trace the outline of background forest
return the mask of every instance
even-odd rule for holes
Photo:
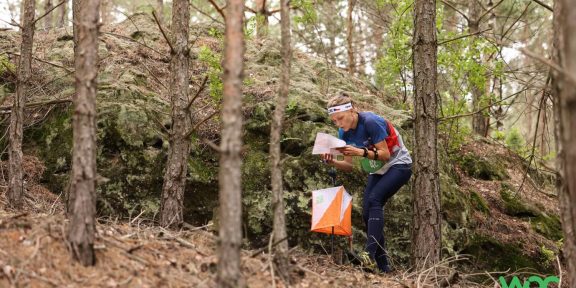
[[[558,277],[560,281],[548,287],[572,287],[576,281],[575,171],[574,118],[576,52],[574,35],[576,13],[560,7],[575,7],[576,1],[506,0],[296,0],[288,1],[158,0],[0,0],[0,184],[0,287],[161,287],[289,287],[493,287],[516,276],[523,281],[533,275]],[[311,151],[317,132],[337,133],[324,108],[330,96],[343,91],[351,95],[360,109],[378,113],[395,124],[415,160],[415,177],[385,206],[387,250],[396,272],[380,275],[347,254],[347,239],[337,237],[335,251],[331,251],[330,236],[310,232],[311,191],[342,184],[353,197],[353,249],[361,252],[366,237],[360,217],[366,174],[359,169],[334,175]]]

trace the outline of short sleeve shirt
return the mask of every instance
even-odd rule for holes
[[[349,145],[355,146],[359,148],[366,147],[371,149],[374,144],[385,141],[390,153],[390,158],[381,169],[375,172],[375,174],[385,174],[392,165],[403,164],[411,164],[412,160],[408,151],[404,144],[401,136],[395,128],[386,120],[382,117],[372,112],[359,112],[357,127],[348,131],[344,131],[343,129],[339,128],[339,138],[343,140]]]
[[[348,145],[352,145],[360,148],[363,147],[369,147],[386,139],[389,134],[387,122],[384,118],[372,112],[359,112],[358,124],[356,128],[345,131],[341,128],[339,128],[339,138],[345,141]]]

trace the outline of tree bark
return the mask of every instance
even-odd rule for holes
[[[470,20],[468,24],[470,34],[479,33],[479,19],[482,12],[479,0],[471,0],[469,8],[470,12],[468,17]],[[475,113],[472,118],[472,127],[474,132],[479,135],[486,137],[488,133],[488,123],[489,119],[484,112],[481,113]],[[470,81],[469,84],[472,93],[473,111],[479,111],[482,107],[482,99],[485,95],[485,83],[480,84]],[[476,50],[477,57],[476,61],[478,65],[482,65],[482,57],[481,52],[476,49],[472,43],[472,48]],[[475,39],[479,36],[470,36]]]
[[[257,13],[256,16],[256,36],[258,39],[267,37],[269,32],[268,10],[267,9],[266,0],[256,0],[255,3],[256,9],[255,9]]]
[[[61,5],[61,6],[57,8],[58,13],[57,14],[57,27],[60,28],[67,26],[67,22],[68,18],[67,16],[68,10],[68,2],[66,2]]]
[[[98,58],[98,44],[99,0],[84,0],[79,11],[77,26],[78,30],[78,43],[75,53],[75,66],[76,92],[73,97],[74,111],[72,124],[73,128],[72,172],[70,188],[71,192],[75,196],[70,208],[70,226],[68,232],[68,239],[72,252],[73,258],[85,266],[94,265],[96,260],[93,247],[95,238],[96,194],[96,105]]]
[[[18,67],[18,75],[16,93],[11,114],[9,136],[10,141],[9,154],[9,184],[7,196],[9,205],[15,208],[20,208],[22,204],[24,189],[22,164],[23,154],[22,149],[24,110],[26,99],[30,85],[31,71],[31,65],[33,45],[34,30],[35,4],[35,0],[23,0],[24,12],[21,24],[22,28],[21,33],[22,36],[21,49]]]
[[[79,23],[79,19],[81,19],[81,14],[80,16],[82,6],[86,0],[72,0],[72,5],[73,13],[72,17],[73,21],[73,36],[74,48],[75,62],[77,61],[76,57],[79,43],[79,29],[80,31]],[[70,184],[67,193],[67,197],[66,213],[69,218],[73,215],[73,210],[74,204],[76,200],[76,190],[72,188]],[[73,97],[77,97],[79,91],[77,88]],[[72,178],[70,182],[72,184]]]
[[[415,172],[413,206],[412,255],[413,265],[418,269],[426,268],[439,262],[441,249],[441,227],[437,151],[437,93],[436,89],[437,69],[437,62],[436,13],[434,0],[416,0],[414,6],[414,18],[413,63],[415,94],[414,102],[415,112]]]
[[[49,14],[44,16],[44,30],[46,31],[50,31],[52,28],[54,21],[53,22],[54,17],[52,13]],[[46,12],[53,8],[52,0],[45,0],[45,2],[44,11]]]
[[[163,0],[157,0],[156,3],[157,3],[156,7],[156,11],[158,19],[159,19],[160,23],[163,23],[164,21],[164,5]]]
[[[243,59],[244,52],[243,25],[243,16],[244,2],[240,0],[228,0],[225,28],[223,74],[223,83],[222,124],[220,150],[219,191],[220,211],[219,211],[221,223],[219,230],[219,260],[217,278],[218,287],[243,287],[244,283],[240,271],[240,252],[242,237],[241,169],[242,161],[241,155],[243,126],[242,103]]]
[[[113,23],[113,15],[112,13],[114,8],[114,4],[112,0],[99,0],[102,1],[101,17],[101,20],[103,25],[109,25]]]
[[[175,50],[170,63],[171,75],[170,91],[171,95],[172,117],[172,130],[170,136],[170,146],[168,150],[168,159],[164,176],[160,214],[160,221],[162,226],[171,226],[175,227],[183,224],[183,200],[185,188],[190,143],[190,139],[187,136],[187,130],[191,128],[191,122],[187,112],[188,98],[188,86],[189,78],[188,74],[189,66],[189,49],[188,45],[189,33],[189,22],[190,14],[187,0],[173,0],[172,31],[173,38],[172,43]]]
[[[348,0],[347,21],[347,43],[348,65],[348,73],[352,75],[355,73],[355,65],[353,41],[354,28],[353,17],[353,12],[356,0]]]
[[[576,178],[576,133],[576,85],[567,80],[565,76],[559,79],[561,84],[560,99],[560,127],[561,144],[563,149],[561,154],[558,154],[563,165],[562,186],[559,197],[561,206],[562,225],[564,233],[564,250],[567,267],[566,273],[568,285],[573,288],[576,284]],[[565,71],[573,77],[576,75],[576,38],[574,34],[576,30],[576,10],[572,8],[576,5],[576,0],[560,0],[563,9],[557,7],[561,16],[559,20],[560,27],[554,31],[561,30],[561,62]],[[559,1],[554,1],[555,5]]]
[[[291,54],[291,41],[289,0],[281,0],[281,25],[282,59],[283,59],[279,91],[271,127],[270,153],[271,173],[272,195],[272,207],[274,216],[273,227],[274,232],[273,235],[274,242],[284,240],[287,236],[285,217],[281,160],[281,147],[280,142],[283,126],[283,121],[289,92],[290,76]],[[278,268],[278,272],[284,280],[290,283],[290,269],[288,255],[288,245],[287,241],[283,241],[276,246],[275,260]]]

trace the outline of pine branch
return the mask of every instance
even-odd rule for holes
[[[214,0],[208,0],[217,11],[222,17],[224,19],[226,19],[225,15],[223,11],[223,10],[225,7],[225,6],[222,8],[219,7],[218,4],[215,3]]]
[[[34,20],[33,19],[32,25],[34,25],[40,20],[46,16],[54,10],[63,4],[67,2],[67,0],[65,0],[56,5]]]
[[[215,111],[199,122],[193,127],[192,128],[191,130],[186,133],[185,138],[187,138],[191,136],[193,132],[197,130],[200,126],[210,119],[214,117],[214,116],[220,111],[216,110]]]
[[[210,15],[203,11],[197,7],[195,6],[190,2],[190,4],[189,5],[203,15],[209,18],[215,22],[216,22],[222,25],[226,25],[221,21],[219,20],[214,18]]]
[[[546,9],[552,12],[553,12],[553,8],[539,0],[531,0],[535,2]]]
[[[440,0],[441,2],[452,9],[466,19],[469,24],[471,21],[466,14],[462,12],[456,8],[451,4],[448,2],[444,0]]]
[[[576,85],[576,76],[563,69],[563,68],[559,66],[555,63],[535,53],[523,48],[520,48],[519,51],[533,59],[537,60],[553,69],[554,70],[562,75],[565,79],[569,81],[574,85]]]
[[[61,65],[51,62],[35,57],[33,57],[34,60],[50,65],[55,67],[63,69],[67,72],[69,73],[73,73],[75,71],[70,70],[67,68]],[[5,52],[8,54],[20,57],[21,56],[19,53],[9,52]]]
[[[493,28],[489,28],[482,31],[480,31],[473,33],[459,36],[459,37],[454,38],[442,41],[437,44],[437,46],[440,46],[447,43],[454,41],[471,36],[472,36],[476,35],[481,34],[492,29]]]
[[[155,11],[152,12],[155,21],[161,32],[166,41],[170,48],[171,54],[175,53],[175,51],[171,43],[171,42],[165,32],[157,16]]]
[[[195,96],[191,99],[186,108],[186,110],[190,111],[189,110],[191,107],[193,103],[196,99],[201,93],[204,89],[206,85],[208,78],[208,76],[205,76],[200,86],[198,91],[196,92]]]

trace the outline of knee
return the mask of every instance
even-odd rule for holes
[[[372,198],[368,198],[366,207],[367,206],[365,210],[368,210],[376,208],[381,209],[384,205],[385,204],[383,200],[382,199]]]

